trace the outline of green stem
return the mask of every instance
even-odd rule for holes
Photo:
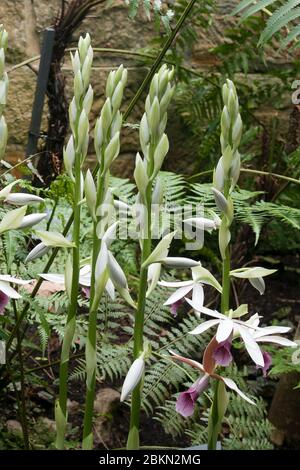
[[[134,360],[138,358],[143,351],[144,344],[144,322],[146,299],[147,283],[148,269],[141,266],[138,298],[138,303],[134,327],[134,346],[133,350]],[[142,381],[141,381],[135,388],[132,394],[131,405],[131,409],[130,428],[128,436],[127,445],[128,450],[139,450],[139,438],[140,416],[141,405]],[[151,183],[148,188],[146,197],[147,221],[146,233],[144,235],[142,246],[141,261],[141,265],[149,256],[151,252]]]
[[[17,335],[17,346],[18,360],[20,372],[20,396],[19,409],[19,413],[21,424],[24,443],[25,449],[28,450],[30,446],[29,445],[29,435],[27,419],[26,403],[25,390],[25,380],[23,358],[21,343],[20,338],[20,333],[18,330]],[[18,317],[16,302],[13,298],[12,302],[16,322]]]
[[[230,270],[230,249],[228,245],[225,252],[225,259],[223,260],[222,267],[222,285],[221,306],[221,311],[224,315],[229,309],[230,291],[230,274],[229,276]]]
[[[93,434],[92,429],[94,404],[96,384],[96,370],[97,332],[97,318],[98,304],[94,303],[95,295],[95,273],[97,260],[101,246],[101,242],[98,237],[97,233],[97,229],[100,219],[97,217],[93,225],[93,243],[91,280],[90,305],[88,329],[88,338],[90,350],[92,351],[94,368],[93,375],[89,384],[87,380],[86,391],[85,411],[84,418],[84,424],[82,448],[85,450],[91,450],[93,447]],[[97,209],[101,205],[104,196],[105,180],[105,174],[103,175],[100,169],[99,175],[99,179],[97,187],[97,194],[96,205]],[[88,363],[91,358],[86,353],[86,363],[88,366]]]
[[[75,158],[75,184],[73,210],[74,215],[73,232],[73,241],[75,245],[73,249],[72,268],[72,281],[71,296],[69,305],[66,325],[62,348],[59,376],[59,397],[56,410],[57,433],[56,442],[56,446],[59,450],[64,448],[64,444],[67,422],[67,388],[70,351],[75,333],[79,279],[80,255],[79,249],[80,241],[80,223],[81,207],[79,203],[81,198],[81,176],[80,172],[81,160],[81,156],[77,154]]]
[[[209,418],[208,429],[208,450],[216,450],[217,440],[221,427],[223,416],[219,416],[219,389],[220,385],[217,380],[214,393],[213,402],[211,406]],[[225,257],[222,261],[222,284],[221,307],[221,311],[224,315],[229,310],[230,300],[230,248],[229,243],[225,251]],[[227,199],[229,195],[229,182],[225,182],[224,195]]]

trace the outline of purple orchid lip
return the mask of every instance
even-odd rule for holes
[[[1,290],[0,293],[0,314],[2,314],[3,313],[5,308],[9,301],[9,297],[4,293]]]
[[[184,417],[190,417],[194,412],[196,402],[200,394],[208,387],[209,383],[209,375],[205,375],[199,379],[187,390],[179,394],[176,404],[176,411]]]
[[[219,343],[215,350],[214,349],[213,357],[218,365],[220,365],[226,367],[232,362],[233,357],[231,351],[231,341],[227,339],[228,340],[222,341],[224,342]]]
[[[173,316],[176,317],[179,309],[183,304],[183,300],[181,299],[178,300],[172,304],[171,303],[170,311]]]
[[[272,364],[272,357],[268,352],[264,351],[262,351],[264,362],[264,366],[262,367],[257,365],[256,368],[258,369],[262,369],[263,375],[265,377],[266,377],[270,368]]]

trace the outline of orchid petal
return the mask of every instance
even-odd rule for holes
[[[63,274],[56,274],[46,273],[42,273],[38,275],[47,281],[55,283],[59,283],[65,285],[65,278]]]
[[[183,298],[192,290],[192,286],[188,285],[189,286],[182,287],[175,291],[167,300],[164,304],[165,305],[169,305],[174,303]]]
[[[203,333],[203,332],[212,327],[216,325],[220,322],[218,319],[213,319],[204,322],[199,325],[193,330],[190,332],[189,333],[189,334],[196,335]]]
[[[264,361],[262,353],[254,338],[253,337],[249,332],[246,327],[240,325],[239,324],[237,328],[242,338],[248,353],[252,360],[259,366],[263,367],[264,365]]]
[[[276,326],[270,326],[268,327],[260,328],[254,332],[254,336],[256,339],[261,337],[270,335],[275,334],[281,334],[286,333],[292,329],[290,327]]]
[[[234,391],[250,404],[256,405],[256,403],[245,395],[238,387],[234,381],[232,379],[221,377],[221,379],[225,384],[228,387],[232,390]]]
[[[203,307],[204,299],[204,293],[203,286],[199,283],[195,283],[193,287],[192,296],[192,300],[195,306],[196,304],[197,306],[197,311],[201,309]]]
[[[9,297],[14,299],[18,299],[21,298],[21,295],[14,289],[10,286],[8,282],[2,281],[0,281],[0,291],[2,292]]]
[[[164,287],[176,288],[188,286],[191,286],[192,289],[193,285],[193,281],[176,281],[172,282],[166,281],[161,280],[163,281],[159,281],[158,284]]]
[[[223,319],[220,323],[219,321],[219,326],[216,335],[216,339],[218,343],[220,343],[228,339],[232,332],[234,325],[232,320],[228,318],[224,320]]]
[[[275,343],[280,345],[290,347],[295,347],[299,345],[297,343],[290,340],[289,339],[278,336],[265,336],[255,340],[258,342]]]

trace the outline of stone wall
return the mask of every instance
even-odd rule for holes
[[[0,7],[0,15],[1,21],[9,32],[10,46],[7,55],[8,67],[15,65],[26,59],[39,54],[43,29],[51,24],[58,11],[60,0],[1,0]],[[127,15],[128,12],[123,0],[114,0],[113,4],[109,7],[98,6],[94,11],[84,22],[74,38],[74,46],[80,33],[87,31],[91,34],[94,46],[111,48],[134,49],[145,47],[157,32],[154,28],[154,23],[148,21],[141,12],[135,20],[130,20]],[[36,74],[28,66],[13,70],[9,73],[10,83],[8,102],[6,113],[9,129],[9,141],[7,155],[7,159],[13,162],[23,157],[26,144],[36,81]],[[109,56],[105,54],[95,54],[95,69],[92,74],[92,82],[95,92],[95,101],[92,112],[92,118],[96,117],[103,102],[105,81],[110,68],[124,62],[129,69],[129,79],[125,97],[127,104],[148,70],[140,66],[136,61],[120,56]],[[220,6],[218,15],[209,32],[198,30],[198,40],[193,50],[187,51],[188,64],[198,69],[215,65],[208,51],[210,47],[222,41],[222,31],[224,27],[223,13],[231,10],[234,0],[219,1]],[[175,150],[178,162],[178,152],[181,156],[179,171],[183,171],[193,161],[193,157],[185,154],[184,136],[180,135],[179,119],[174,110],[170,114],[170,119],[168,132],[172,143],[168,160],[173,163]],[[122,141],[122,157],[118,161],[116,172],[125,176],[132,174],[133,157],[137,148],[137,131],[126,128]],[[143,104],[141,101],[135,109],[130,119],[131,122],[137,122],[142,114]],[[65,72],[68,82],[71,83],[71,73],[69,61],[65,60]],[[34,62],[33,67],[38,68],[38,62]]]

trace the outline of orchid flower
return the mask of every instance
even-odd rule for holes
[[[89,264],[82,267],[79,272],[79,284],[84,288],[90,288],[91,284],[91,267]],[[42,273],[38,275],[44,279],[48,281],[62,285],[62,290],[66,290],[65,281],[65,275],[57,273]],[[105,289],[112,300],[116,299],[115,298],[115,292],[114,287],[110,278],[107,282]]]
[[[0,275],[0,314],[3,313],[4,309],[6,306],[9,300],[9,298],[16,299],[22,298],[21,297],[21,295],[13,288],[12,288],[10,284],[26,285],[32,282],[32,280],[25,280],[19,279],[9,275]]]
[[[213,319],[203,322],[193,330],[189,334],[197,335],[217,325],[216,340],[219,344],[233,337],[241,337],[245,345],[247,352],[256,365],[264,368],[265,364],[262,352],[257,343],[260,342],[267,342],[276,343],[281,345],[294,347],[297,344],[287,339],[272,335],[285,333],[289,331],[290,327],[274,326],[265,327],[263,328],[259,327],[259,318],[258,314],[252,315],[248,321],[242,321],[238,319],[247,313],[245,306],[234,311],[230,310],[228,316],[202,306],[199,310],[206,315],[213,317]],[[188,299],[186,299],[191,306],[197,310],[198,306]]]
[[[198,370],[201,374],[199,378],[189,389],[179,394],[176,405],[176,411],[185,417],[191,416],[194,411],[196,401],[202,392],[209,386],[210,378],[222,381],[230,389],[234,391],[250,404],[256,404],[243,393],[232,379],[223,377],[216,373],[215,370],[216,363],[213,357],[215,349],[219,346],[218,345],[214,337],[206,349],[203,358],[203,364],[191,359],[183,357],[172,351],[170,351],[172,359],[185,363]]]
[[[172,288],[178,288],[167,300],[163,305],[171,305],[175,304],[180,300],[185,298],[187,294],[192,293],[192,299],[193,305],[197,305],[198,308],[195,311],[196,315],[200,318],[199,310],[203,307],[204,301],[204,293],[203,284],[207,284],[214,287],[220,292],[222,292],[222,287],[211,273],[207,269],[203,268],[200,263],[200,265],[192,268],[192,279],[188,281],[178,281],[172,282],[160,280],[159,285]]]

